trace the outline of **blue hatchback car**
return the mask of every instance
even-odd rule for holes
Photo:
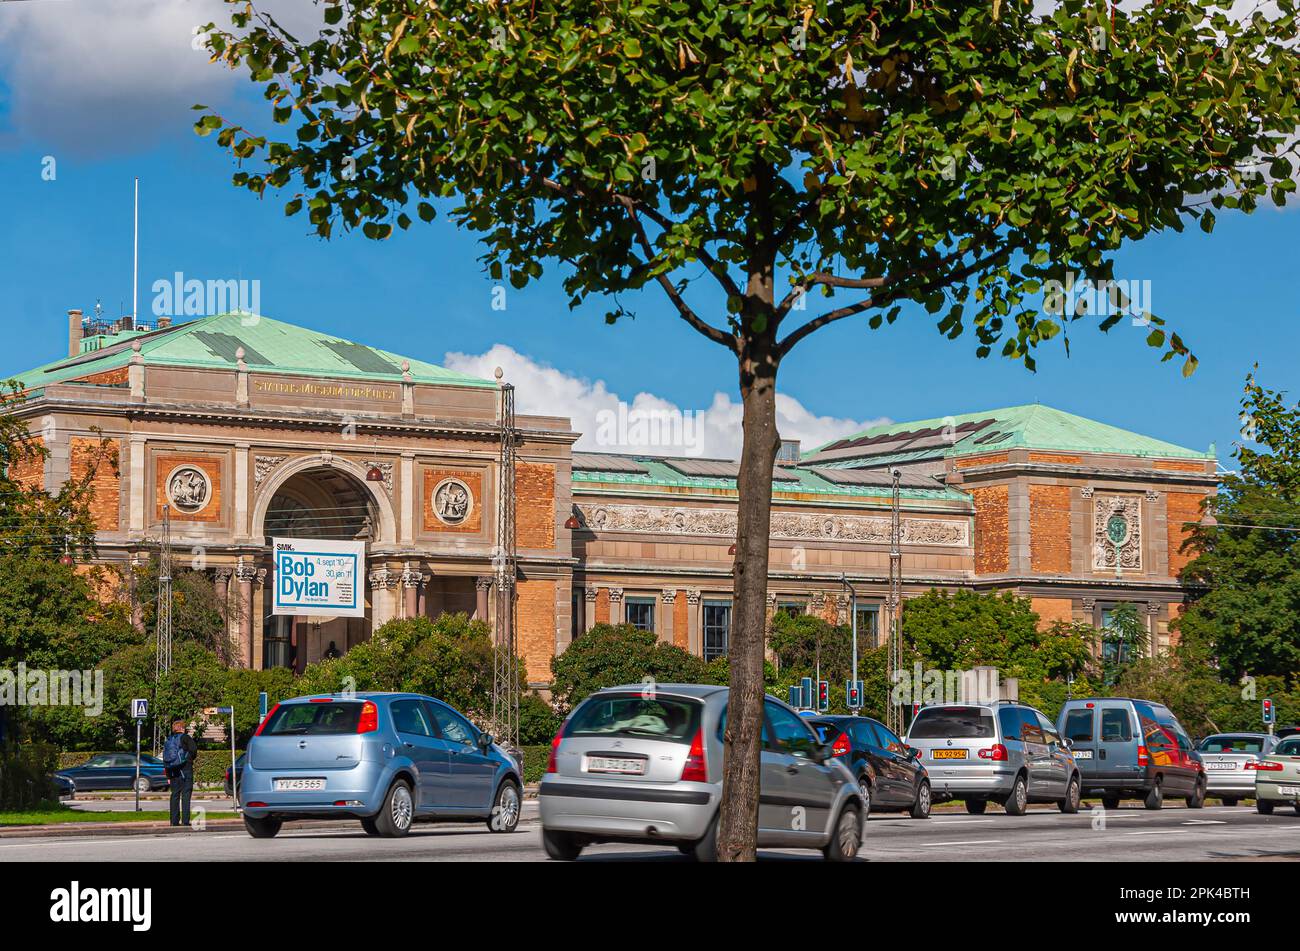
[[[366,834],[393,837],[405,836],[415,821],[485,820],[492,831],[513,832],[518,825],[522,801],[521,766],[486,733],[479,731],[460,713],[437,699],[403,692],[302,697],[281,702],[271,710],[248,745],[239,791],[246,830],[255,838],[275,837],[286,819],[358,818]]]

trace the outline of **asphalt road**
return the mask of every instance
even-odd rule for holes
[[[1015,861],[1019,860],[1118,861],[1292,860],[1300,858],[1300,817],[1287,808],[1265,818],[1251,808],[1214,806],[1195,811],[1173,806],[1154,813],[1132,805],[1101,816],[1087,811],[1068,817],[1049,807],[1033,807],[1025,817],[1010,817],[992,807],[987,815],[937,814],[928,820],[912,820],[904,816],[876,815],[869,821],[861,860],[869,862],[920,861]],[[482,824],[449,826],[422,825],[402,840],[370,838],[358,829],[303,828],[283,831],[275,840],[255,840],[238,831],[214,831],[156,836],[48,837],[0,840],[0,862],[27,860],[85,862],[192,860],[217,861],[371,860],[544,861],[535,801],[527,801],[520,829],[513,835],[492,834]],[[673,849],[599,844],[584,851],[580,861],[688,861]],[[819,860],[819,853],[765,849],[761,858]]]

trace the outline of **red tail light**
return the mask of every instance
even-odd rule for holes
[[[994,744],[992,747],[979,750],[979,757],[985,759],[996,761],[1008,761],[1008,752],[1006,747],[1002,744]]]
[[[834,742],[832,748],[832,756],[837,757],[847,755],[851,752],[851,742],[846,733],[841,733]]]
[[[378,716],[376,704],[372,701],[365,701],[362,708],[358,723],[357,731],[358,735],[378,731]]]
[[[1282,771],[1284,767],[1283,763],[1266,761],[1257,763],[1246,763],[1246,769],[1253,769],[1261,771]]]
[[[253,736],[260,736],[266,725],[274,716],[280,704],[277,702],[270,710],[266,717],[259,724]]]
[[[1150,757],[1148,748],[1143,745],[1139,745],[1137,752],[1137,760],[1138,766],[1143,767],[1150,765]]]
[[[557,752],[562,739],[563,729],[557,732],[552,741],[546,771],[549,774],[558,773]]]
[[[697,731],[693,740],[680,777],[681,781],[704,782],[708,781],[706,760],[703,743],[702,729]]]

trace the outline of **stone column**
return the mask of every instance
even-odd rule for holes
[[[250,534],[249,515],[250,492],[249,467],[250,460],[248,443],[241,442],[236,444],[234,461],[235,515],[234,534],[236,538],[245,538]]]
[[[409,619],[417,616],[419,603],[419,593],[422,583],[422,576],[417,563],[407,562],[401,574],[401,580],[404,590],[404,617]]]
[[[595,604],[598,594],[598,590],[595,586],[587,585],[584,590],[584,606],[583,629],[584,633],[590,631],[595,623]]]
[[[428,588],[432,578],[432,574],[428,572],[421,573],[418,599],[417,600],[417,612],[418,616],[428,616],[428,611],[427,605],[428,599]]]
[[[688,630],[688,651],[697,656],[702,656],[700,608],[701,593],[699,589],[687,589],[686,593],[688,608],[687,616]]]
[[[613,625],[624,623],[626,619],[623,610],[623,599],[624,593],[622,587],[608,587],[608,593],[610,620],[610,624]]]
[[[146,520],[145,506],[148,495],[146,483],[146,450],[145,437],[132,435],[130,441],[129,482],[128,523],[130,532],[135,536],[142,536],[145,530]]]
[[[676,588],[666,588],[661,591],[660,604],[660,609],[657,613],[656,624],[656,630],[659,641],[668,644],[673,644],[673,635],[674,609],[676,594]]]
[[[221,567],[216,569],[214,573],[215,589],[221,615],[224,622],[224,633],[228,638],[230,634],[229,611],[229,584],[233,574],[233,569],[226,567]]]
[[[396,615],[395,590],[400,582],[400,574],[384,566],[370,570],[369,577],[371,588],[371,634]]]
[[[417,511],[421,503],[416,497],[415,486],[414,452],[402,452],[399,464],[399,481],[401,514],[400,519],[400,541],[404,544],[411,544],[414,538]]]
[[[474,619],[489,622],[489,594],[493,585],[493,578],[489,576],[479,576],[475,578],[476,602]]]
[[[237,658],[242,666],[252,668],[253,581],[259,580],[259,570],[242,559],[234,571],[239,587],[238,649]]]

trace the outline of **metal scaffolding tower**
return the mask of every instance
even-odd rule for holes
[[[900,470],[894,467],[891,471],[892,481],[891,533],[889,560],[889,592],[888,596],[889,634],[886,710],[886,725],[899,736],[903,733],[903,709],[895,701],[893,692],[897,679],[897,672],[902,671],[901,616],[901,590],[902,582],[901,559]]]
[[[154,694],[152,705],[154,725],[153,730],[153,747],[156,755],[159,751],[163,737],[161,714],[158,705],[159,685],[163,676],[169,672],[172,664],[172,555],[169,505],[164,505],[160,549],[157,600],[155,622],[156,654]]]
[[[501,744],[512,749],[519,745],[519,675],[516,645],[516,582],[517,574],[515,532],[515,460],[518,437],[515,426],[514,387],[503,383],[500,392],[500,437],[497,503],[497,542],[493,560],[495,569],[494,670],[492,709],[492,732]]]

